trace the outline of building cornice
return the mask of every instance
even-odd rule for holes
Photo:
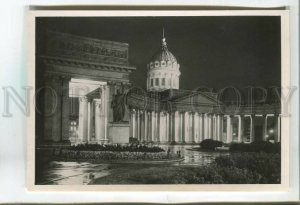
[[[75,67],[82,67],[90,69],[94,69],[103,71],[120,72],[128,72],[128,73],[133,71],[137,69],[136,68],[132,66],[121,65],[113,64],[108,64],[91,62],[80,60],[75,60],[66,58],[50,56],[40,56],[40,58],[42,58],[45,64],[52,65],[70,66]]]

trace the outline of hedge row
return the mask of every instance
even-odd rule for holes
[[[69,148],[70,150],[77,151],[105,151],[124,152],[163,152],[165,151],[161,148],[157,146],[147,147],[149,146],[141,145],[133,145],[135,144],[127,145],[113,144],[113,145],[89,144],[77,144],[79,145],[74,145]]]
[[[257,152],[276,153],[280,153],[281,148],[281,144],[279,143],[272,143],[268,141],[255,141],[251,143],[232,143],[229,145],[230,149],[230,151],[247,152]],[[216,147],[220,147],[224,145],[221,141],[218,141],[210,139],[204,139],[200,144],[201,149],[215,150]]]
[[[64,149],[59,152],[57,152],[53,155],[64,159],[85,160],[102,160],[106,161],[115,160],[157,160],[174,159],[178,159],[177,155],[169,153],[170,154],[163,152],[151,152],[153,153],[145,152],[126,152],[104,151],[80,151],[68,150]]]
[[[266,141],[256,141],[258,142],[253,142],[249,144],[241,143],[232,143],[230,146],[230,151],[249,152],[257,152],[276,153],[280,153],[281,149],[281,144],[279,143],[273,143]]]

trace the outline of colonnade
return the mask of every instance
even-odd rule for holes
[[[274,129],[271,129],[275,134],[274,142],[280,142],[280,125],[281,121],[279,115],[274,115],[270,114],[266,115],[227,115],[208,113],[186,112],[181,112],[177,111],[172,113],[162,111],[160,112],[131,109],[130,126],[130,136],[137,139],[141,142],[168,143],[174,142],[179,143],[198,143],[205,139],[211,139],[225,142],[223,143],[240,142],[250,143],[258,139],[255,134],[255,120],[259,117],[263,117],[262,130],[263,128],[262,136],[260,136],[261,140],[267,140],[268,136],[268,119],[271,117],[276,117]],[[247,118],[248,118],[249,123],[245,123]],[[237,120],[237,124],[233,122]]]
[[[96,99],[90,98],[87,96],[83,96],[79,98],[79,107],[78,130],[78,137],[75,142],[75,144],[86,143],[91,142],[100,143],[104,143],[108,142],[108,123],[107,121],[109,105],[109,88],[106,84],[100,87],[100,98]]]

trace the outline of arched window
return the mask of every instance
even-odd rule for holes
[[[155,81],[155,86],[159,86],[159,78],[156,78]]]
[[[151,87],[153,87],[153,79],[151,79]]]

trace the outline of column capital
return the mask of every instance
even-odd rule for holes
[[[107,81],[107,85],[120,85],[122,83],[118,82],[112,81]]]
[[[131,114],[136,114],[136,110],[134,109],[132,109],[131,112]]]
[[[110,87],[108,86],[110,85],[105,84],[103,85],[99,85],[99,88],[105,90]]]
[[[86,96],[81,96],[83,97],[79,97],[80,102],[88,102],[88,97]]]
[[[96,107],[100,108],[102,103],[101,100],[94,99],[94,100]]]
[[[166,116],[166,112],[165,111],[161,111],[160,114],[160,116]]]

